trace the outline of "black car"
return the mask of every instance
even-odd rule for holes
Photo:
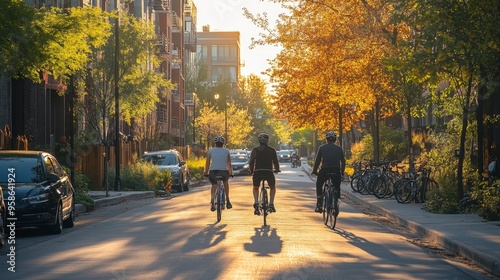
[[[6,206],[3,197],[2,187],[0,187],[0,249],[4,244],[4,237],[6,237],[6,233],[5,235],[6,229],[5,227],[6,223]]]
[[[183,159],[181,153],[176,150],[161,150],[163,151],[148,152],[142,155],[142,160],[150,162],[158,166],[159,169],[163,171],[163,170],[167,169],[170,171],[172,178],[172,188],[177,190],[178,192],[189,191],[190,183],[190,176],[189,169],[187,163]]]
[[[48,153],[40,151],[0,151],[0,185],[2,189],[4,202],[7,206],[7,219],[15,221],[16,228],[27,227],[41,227],[46,228],[52,233],[58,234],[62,232],[63,227],[73,227],[75,222],[75,192],[69,177],[58,162],[55,157]]]
[[[249,156],[245,154],[232,154],[231,157],[231,163],[234,175],[249,175]]]

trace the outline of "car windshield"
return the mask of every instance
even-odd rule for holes
[[[279,151],[278,154],[283,155],[290,155],[290,152],[285,150],[281,150],[283,151]]]
[[[147,161],[151,162],[156,165],[173,165],[177,164],[177,161],[175,155],[171,154],[158,154],[154,155],[147,155],[143,156],[143,159]]]
[[[243,155],[232,155],[231,157],[231,161],[234,162],[246,162],[248,161],[248,157],[247,157]]]
[[[11,182],[20,183],[33,183],[42,182],[45,178],[42,163],[38,158],[26,157],[0,157],[0,183],[8,183],[10,177]]]

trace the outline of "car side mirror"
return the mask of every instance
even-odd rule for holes
[[[53,173],[49,173],[47,176],[47,181],[51,183],[56,181],[60,180],[60,178],[57,174]]]

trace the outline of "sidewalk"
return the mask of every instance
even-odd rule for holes
[[[122,191],[124,192],[109,191],[107,198],[105,191],[90,191],[90,195],[94,202],[94,208],[104,207],[105,206],[117,204],[125,201],[138,199],[151,198],[155,197],[155,193],[152,191]],[[75,207],[75,211],[77,215],[83,213],[88,211],[85,206],[81,204],[77,204]]]
[[[352,191],[349,182],[343,182],[341,186],[342,195],[349,197],[352,200],[361,205],[389,218],[403,226],[441,245],[448,250],[467,258],[486,271],[496,276],[500,276],[500,222],[489,222],[474,214],[435,214],[427,212],[421,209],[422,205],[413,203],[407,204],[402,204],[393,199],[378,199],[371,195],[363,195]],[[310,175],[311,167],[304,163],[302,167],[305,172]]]

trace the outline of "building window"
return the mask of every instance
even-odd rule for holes
[[[208,50],[208,46],[206,45],[197,45],[196,57],[196,61],[205,61],[207,60]]]
[[[236,64],[237,62],[237,49],[235,45],[212,45],[212,63],[227,63]]]

